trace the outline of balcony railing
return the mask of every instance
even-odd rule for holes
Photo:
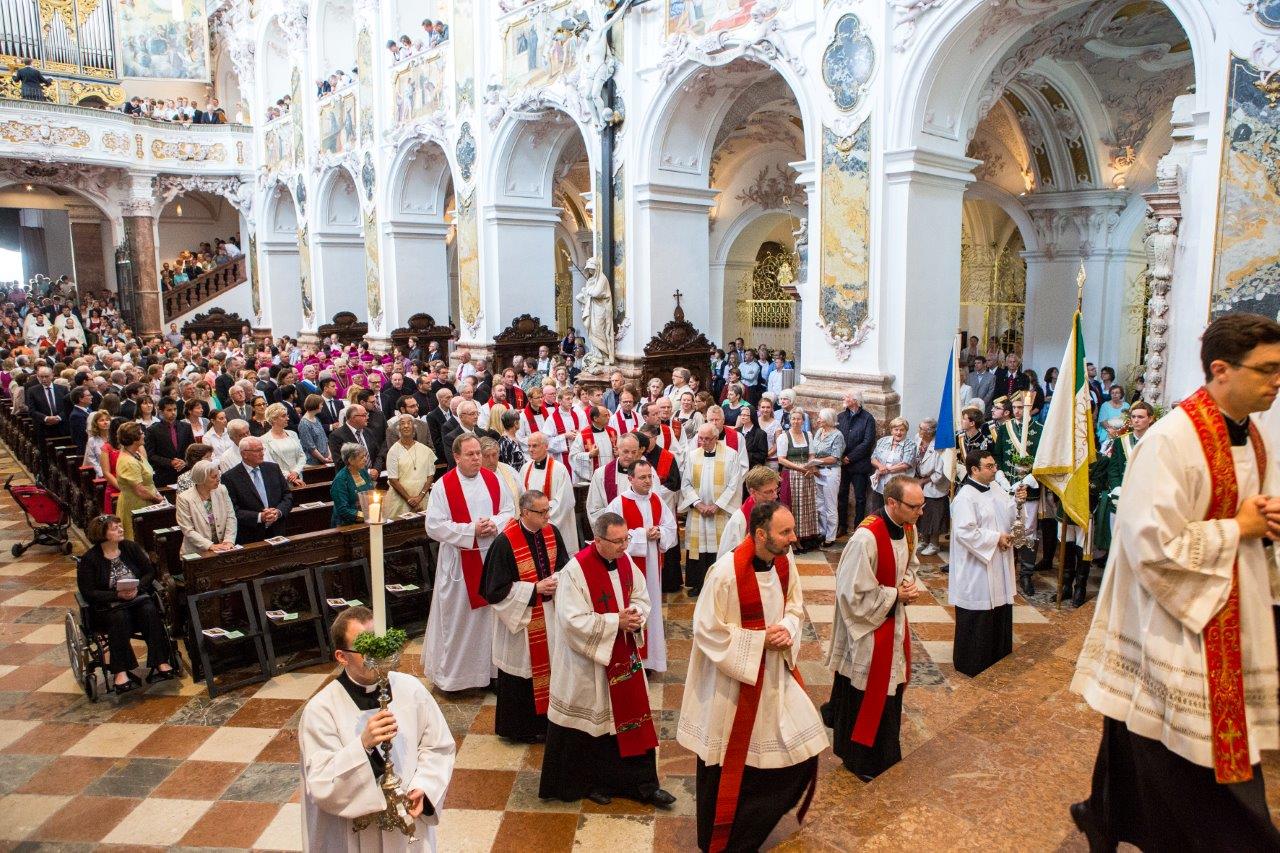
[[[195,309],[217,296],[231,289],[247,280],[246,272],[245,255],[241,255],[189,281],[178,285],[162,294],[166,322],[174,320],[179,316]]]

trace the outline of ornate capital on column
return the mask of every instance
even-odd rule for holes
[[[254,191],[253,182],[237,175],[224,176],[174,175],[156,175],[153,184],[154,195],[158,196],[161,209],[179,196],[191,192],[202,192],[227,199],[245,218],[252,228],[254,222],[253,209],[253,199]]]
[[[1087,259],[1096,251],[1101,251],[1107,248],[1129,198],[1128,192],[1113,190],[1083,190],[1052,193],[1037,193],[1026,197],[1024,204],[1036,228],[1045,257],[1052,259],[1063,256]]]

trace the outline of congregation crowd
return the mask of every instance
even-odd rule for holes
[[[398,39],[389,39],[386,44],[386,48],[391,55],[393,63],[404,60],[436,47],[447,41],[449,37],[448,26],[442,21],[434,21],[430,19],[424,19],[421,24],[423,32],[421,39],[415,40],[406,34],[402,34]]]
[[[122,326],[113,304],[51,293],[5,304],[1,389],[42,435],[67,435],[108,486],[80,579],[90,601],[117,602],[156,569],[133,540],[132,512],[173,497],[184,555],[207,556],[282,535],[308,466],[331,466],[332,527],[363,521],[375,490],[384,487],[383,518],[422,517],[435,554],[435,587],[422,656],[425,674],[439,691],[494,689],[498,696],[496,733],[512,740],[546,742],[541,796],[569,800],[626,796],[665,807],[675,801],[657,779],[652,716],[637,683],[668,668],[662,601],[679,592],[699,601],[679,740],[699,755],[699,841],[718,831],[715,810],[730,740],[748,738],[763,764],[736,768],[740,810],[731,831],[760,840],[805,795],[832,728],[835,750],[850,771],[869,780],[897,762],[908,636],[903,606],[924,594],[922,558],[949,547],[957,671],[974,676],[1011,652],[1015,564],[1026,595],[1035,594],[1031,573],[1052,566],[1054,530],[1067,537],[1067,591],[1083,602],[1089,570],[1086,536],[1054,522],[1050,496],[1025,477],[1055,385],[1041,386],[1009,353],[991,374],[982,355],[961,356],[965,406],[957,436],[939,441],[936,420],[891,419],[883,436],[856,391],[845,394],[840,408],[804,406],[790,386],[797,376],[786,354],[733,342],[704,366],[682,367],[635,388],[622,373],[584,375],[582,339],[573,334],[495,372],[487,358],[413,339],[385,354],[332,337],[317,343],[180,333],[140,338]],[[836,673],[831,698],[818,712],[790,673],[804,618],[793,555],[832,546],[845,539],[836,578],[837,615],[827,664]],[[1100,529],[1108,530],[1125,462],[1154,418],[1150,405],[1103,395],[1103,379],[1090,377],[1090,390],[1107,435],[1097,467]],[[723,689],[727,652],[740,643],[780,693],[755,734],[737,732]],[[128,633],[146,636],[151,680],[173,677],[167,638],[145,601],[114,625],[120,657],[110,666],[118,691],[136,686]],[[364,683],[347,634],[365,628],[369,611],[352,607],[333,629],[349,686]],[[747,575],[757,578],[762,627],[738,638],[730,625]],[[304,715],[303,751],[323,748],[309,738]]]
[[[234,235],[225,239],[217,238],[213,244],[206,241],[201,243],[196,248],[181,250],[174,259],[162,262],[159,273],[162,292],[170,290],[241,256],[243,252],[239,245],[240,241],[239,235]]]

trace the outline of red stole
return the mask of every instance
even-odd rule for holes
[[[526,406],[523,410],[523,415],[526,421],[530,434],[541,431],[541,428],[537,421],[537,416],[541,415],[545,421],[546,411],[544,406],[540,412],[534,412],[530,407]]]
[[[563,436],[567,431],[565,426],[560,408],[558,406],[551,410],[551,416],[557,431],[557,435]],[[570,464],[569,444],[566,439],[566,449],[562,455],[561,461],[567,468]],[[573,418],[573,429],[578,429],[577,416],[576,412],[571,411],[570,414]]]
[[[632,634],[619,628],[616,632],[610,661],[606,668],[611,707],[620,757],[641,755],[657,747],[658,739],[652,718],[641,659],[636,639]],[[633,575],[630,558],[624,553],[617,561],[617,571],[622,593],[622,603],[615,599],[607,567],[593,544],[581,550],[575,557],[582,570],[595,612],[599,614],[618,613],[629,606]]]
[[[712,839],[708,850],[718,853],[727,847],[737,810],[740,789],[764,680],[764,667],[768,649],[761,656],[755,684],[738,683],[739,692],[733,721],[723,760],[719,785],[716,798]],[[755,548],[753,540],[747,539],[733,550],[735,579],[739,601],[741,625],[746,630],[764,631],[766,627],[759,585],[753,563]],[[785,601],[789,586],[789,562],[784,554],[774,559],[773,566],[779,578]],[[798,820],[803,820],[816,787],[816,772],[798,812]],[[803,688],[803,682],[797,669],[790,671]]]
[[[597,444],[594,434],[593,428],[589,428],[582,431],[580,435],[583,445],[585,451],[589,453],[592,448]],[[616,441],[617,434],[611,427],[606,427],[605,431],[610,440],[611,446],[611,451]],[[591,459],[592,463],[593,471],[599,468],[600,460],[599,454]]]
[[[475,537],[472,548],[459,548],[462,569],[471,609],[480,609],[488,604],[479,590],[483,571],[483,560],[478,545],[478,537]],[[442,477],[443,488],[452,520],[460,524],[469,524],[472,520],[469,508],[461,486],[459,475],[454,467]],[[489,491],[493,505],[493,515],[497,515],[500,508],[500,486],[495,474],[482,468],[479,473]]]
[[[723,431],[722,438],[730,449],[737,451],[739,447],[739,435],[736,430],[727,428]]]
[[[659,448],[658,458],[654,467],[660,482],[666,479],[671,470],[672,465],[676,463],[674,455],[665,449]]]
[[[620,500],[623,516],[628,530],[644,527],[643,516],[637,502],[624,496]],[[654,526],[660,526],[662,505],[661,501],[655,493],[651,491],[649,497],[649,501],[652,521]],[[633,563],[638,567],[643,575],[647,576],[647,548],[645,557],[628,555]],[[647,642],[638,646],[638,652],[643,659],[647,654]]]
[[[674,443],[677,436],[671,425],[664,423],[660,425],[662,440],[661,446],[665,449],[670,448]]]
[[[527,404],[525,392],[517,385],[508,386],[509,404],[517,408],[525,408]]]
[[[851,737],[852,742],[871,747],[874,743],[886,700],[893,659],[893,643],[896,619],[887,617],[874,631],[873,650],[865,691]],[[882,586],[894,588],[898,586],[895,556],[888,528],[882,516],[876,514],[866,517],[860,526],[868,529],[873,534],[876,544],[876,580]],[[908,681],[910,676],[910,631],[905,625],[906,613],[903,608],[905,672]],[[911,536],[912,527],[907,526],[907,535]]]
[[[617,480],[617,466],[615,459],[605,470],[603,478],[603,483],[606,495],[606,500],[610,502],[616,498],[618,493]]]
[[[548,499],[552,499],[553,467],[556,461],[552,456],[548,455],[546,459],[545,474],[541,490]],[[530,487],[530,477],[536,469],[535,463],[531,463],[525,473],[524,480],[524,487],[527,492]]]
[[[1218,783],[1227,784],[1251,780],[1253,773],[1249,758],[1241,644],[1239,572],[1237,563],[1232,566],[1232,583],[1227,601],[1206,626],[1203,633],[1215,778]],[[1231,443],[1222,414],[1206,388],[1202,387],[1179,404],[1191,421],[1204,452],[1211,481],[1211,494],[1205,520],[1233,518],[1238,510],[1239,495]],[[1265,448],[1257,427],[1250,418],[1248,426],[1258,468],[1260,486],[1264,483],[1267,463]]]
[[[755,501],[753,496],[748,496],[742,503],[740,510],[746,522],[749,526],[751,513],[755,505]]]
[[[535,594],[532,612],[527,629],[532,675],[535,712],[540,715],[546,715],[549,701],[550,663],[544,606],[542,596]],[[511,546],[521,581],[536,584],[540,579],[523,527],[518,520],[514,519],[508,523],[503,532]],[[557,555],[555,532],[549,524],[541,529],[550,569],[554,574]]]
[[[614,414],[614,418],[617,424],[619,434],[624,435],[639,428],[639,416],[633,411],[630,417],[627,417],[620,407]]]

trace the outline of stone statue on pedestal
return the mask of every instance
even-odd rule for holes
[[[615,342],[614,311],[611,284],[607,276],[599,271],[597,259],[593,257],[587,261],[584,270],[587,277],[576,299],[582,306],[581,319],[584,325],[588,347],[588,354],[584,361],[587,370],[592,371],[605,366],[613,366],[615,359]]]

